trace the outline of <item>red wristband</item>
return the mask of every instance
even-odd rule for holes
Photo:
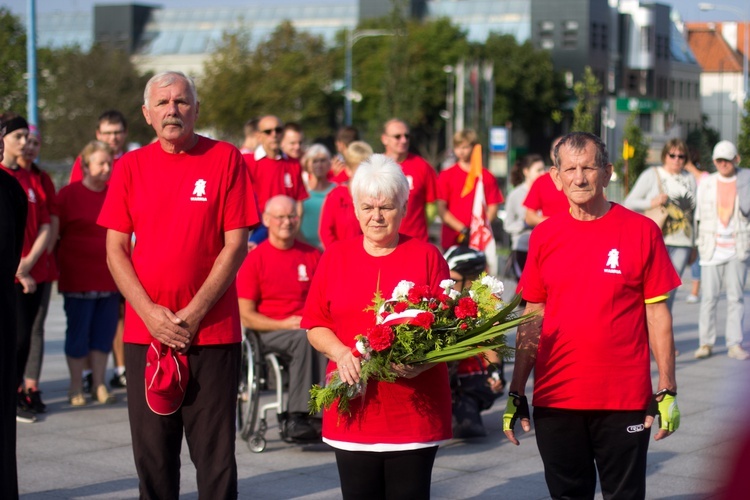
[[[360,358],[361,356],[361,354],[356,347],[352,347],[351,350],[352,355],[356,358]]]

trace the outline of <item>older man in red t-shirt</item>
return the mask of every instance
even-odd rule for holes
[[[259,332],[264,348],[282,355],[288,361],[290,380],[288,410],[290,417],[287,423],[286,434],[289,438],[300,440],[319,438],[318,422],[310,421],[308,417],[309,388],[315,383],[321,383],[324,378],[326,359],[309,344],[305,330],[300,328],[301,317],[308,291],[321,254],[319,250],[307,244],[296,240],[300,225],[293,198],[278,194],[269,200],[263,214],[263,221],[269,230],[269,237],[248,254],[238,274],[237,283],[241,319],[245,327]]]
[[[164,72],[153,77],[145,87],[143,113],[159,140],[125,155],[115,169],[98,223],[107,228],[107,260],[114,279],[126,300],[124,339],[128,380],[127,388],[132,441],[142,498],[178,498],[180,481],[180,449],[184,432],[197,473],[198,492],[201,497],[237,498],[237,471],[235,457],[235,421],[237,388],[239,376],[241,329],[234,277],[246,254],[248,229],[259,222],[248,172],[240,153],[233,145],[197,135],[194,130],[199,105],[194,83],[180,72]],[[168,347],[186,357],[190,371],[182,405],[169,415],[147,406],[145,377],[147,354],[151,344]],[[137,242],[130,248],[133,234]]]
[[[407,235],[428,242],[428,223],[438,213],[435,204],[437,197],[437,175],[434,169],[422,157],[409,152],[410,138],[410,130],[405,121],[394,118],[384,123],[381,141],[385,149],[385,154],[399,164],[409,183],[410,189],[406,213],[401,223],[400,232]]]

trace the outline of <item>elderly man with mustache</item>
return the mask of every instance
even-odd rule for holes
[[[200,498],[236,498],[238,493],[235,454],[235,416],[241,333],[235,277],[246,254],[247,229],[258,224],[258,215],[249,175],[239,151],[232,145],[197,135],[193,130],[200,106],[193,82],[180,72],[167,72],[156,75],[145,85],[143,115],[158,137],[156,142],[125,155],[114,172],[98,223],[107,228],[107,259],[111,273],[127,301],[124,333],[129,413],[133,446],[141,498],[175,499],[179,497],[181,443],[184,430],[196,471]],[[131,250],[132,234],[138,239]]]

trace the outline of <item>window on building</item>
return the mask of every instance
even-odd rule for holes
[[[554,31],[555,23],[550,21],[541,21],[538,25],[540,45],[541,48],[547,50],[552,50],[554,47]]]
[[[635,73],[632,72],[628,74],[628,90],[632,91],[636,91],[638,85],[638,81],[637,76]]]
[[[577,48],[579,26],[578,21],[570,20],[568,21],[563,21],[562,26],[562,45],[563,49],[573,49]]]
[[[651,115],[649,114],[639,114],[639,127],[645,132],[651,132],[651,128],[652,124]]]
[[[640,44],[641,52],[651,53],[653,50],[652,44],[651,27],[649,26],[643,26],[640,31]]]
[[[590,40],[590,44],[592,49],[596,49],[598,48],[599,38],[599,25],[596,23],[592,23],[591,25]]]

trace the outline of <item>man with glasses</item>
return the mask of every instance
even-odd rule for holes
[[[437,175],[435,171],[422,157],[409,152],[410,138],[409,126],[403,121],[397,118],[393,118],[384,124],[381,139],[385,149],[385,155],[397,162],[401,167],[409,183],[410,190],[406,213],[401,224],[400,232],[428,242],[428,223],[438,214],[435,205],[437,197]]]
[[[277,116],[267,115],[259,119],[257,136],[259,145],[253,153],[243,155],[249,170],[257,196],[258,207],[262,208],[271,197],[281,194],[288,196],[295,200],[297,214],[301,219],[303,211],[302,201],[309,197],[304,185],[301,166],[299,161],[288,157],[281,152],[281,142],[284,131],[283,123]],[[251,242],[258,244],[267,237],[267,229],[262,225],[252,235]]]
[[[119,159],[124,153],[128,133],[127,128],[127,122],[125,117],[120,111],[114,110],[108,110],[99,115],[96,133],[96,139],[103,142],[107,143],[113,151],[113,164],[112,166],[113,172]],[[69,183],[83,180],[83,172],[80,157],[77,157],[71,171]]]
[[[293,198],[277,194],[268,201],[262,218],[269,231],[268,239],[259,244],[256,249],[249,253],[238,273],[237,280],[240,314],[244,326],[260,333],[264,349],[279,354],[289,362],[290,390],[288,404],[289,418],[286,423],[286,436],[294,440],[307,440],[320,438],[319,422],[312,421],[308,415],[309,388],[315,383],[320,383],[324,380],[325,358],[314,349],[307,340],[306,330],[300,328],[301,316],[312,278],[317,267],[321,254],[319,250],[296,239],[300,225]]]
[[[650,429],[658,412],[661,418],[655,440],[666,438],[679,427],[672,319],[666,301],[668,293],[680,284],[658,227],[647,218],[608,201],[603,194],[614,170],[604,143],[594,134],[575,132],[564,136],[555,148],[555,164],[550,171],[554,184],[568,197],[570,208],[536,227],[531,235],[528,258],[518,287],[527,303],[525,313],[536,313],[535,319],[517,328],[516,359],[502,428],[509,440],[518,446],[513,424],[520,418],[523,430],[530,431],[530,413],[524,389],[533,368],[535,374],[533,399],[536,439],[545,470],[545,479],[552,498],[594,498],[598,473],[604,498],[644,499]],[[650,349],[658,370],[657,390],[652,394]]]
[[[717,324],[716,311],[722,287],[726,289],[727,309],[725,334],[729,358],[746,361],[750,356],[743,348],[744,289],[750,255],[750,171],[738,168],[740,157],[734,144],[725,140],[715,144],[712,157],[717,171],[702,180],[698,187],[695,217],[698,230],[697,244],[700,256],[702,295],[699,320],[699,347],[693,355],[699,359],[711,357],[717,334]]]

